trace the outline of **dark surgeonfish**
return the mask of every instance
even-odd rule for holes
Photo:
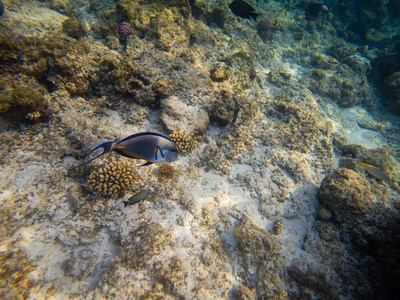
[[[118,142],[111,141],[103,142],[92,149],[86,154],[88,155],[98,149],[102,149],[101,153],[95,157],[80,165],[71,169],[72,170],[78,168],[111,151],[114,151],[123,156],[135,159],[142,159],[148,161],[141,166],[145,166],[155,163],[167,163],[174,162],[178,157],[178,150],[175,144],[168,137],[158,133],[150,132],[142,132],[130,136]]]
[[[127,201],[123,201],[124,205],[124,208],[130,205],[136,204],[137,203],[143,200],[149,196],[151,192],[150,190],[142,190],[133,196],[128,199]]]
[[[250,4],[243,0],[234,0],[234,1],[230,3],[229,7],[234,14],[240,17],[248,19],[253,18],[251,19],[256,20],[257,16],[261,15],[255,11],[255,10]]]
[[[305,8],[306,16],[309,20],[314,20],[314,21],[325,17],[328,13],[328,7],[323,3],[315,3],[310,5]]]

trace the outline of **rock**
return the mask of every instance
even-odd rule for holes
[[[257,299],[257,296],[255,292],[251,290],[247,287],[243,285],[238,285],[231,288],[228,294],[228,299],[231,300],[250,300]]]
[[[384,93],[385,91],[386,98],[385,100],[388,110],[394,113],[400,114],[400,72],[396,72],[384,79],[383,88]]]
[[[376,198],[372,191],[368,181],[359,176],[355,171],[345,168],[341,168],[326,176],[322,182],[319,191],[319,195],[321,202],[333,210],[335,219],[340,223],[341,239],[347,241],[352,241],[361,253],[373,258],[365,263],[367,270],[373,269],[377,271],[372,275],[379,290],[386,294],[397,293],[393,288],[400,279],[400,271],[399,267],[400,259],[400,215],[398,211],[395,207],[397,200],[383,197]]]
[[[326,221],[330,220],[332,217],[332,213],[328,210],[324,208],[322,208],[318,210],[318,216],[321,220]]]
[[[353,228],[359,221],[363,222],[372,212],[373,207],[377,201],[373,194],[370,191],[371,189],[368,182],[359,176],[355,171],[344,168],[336,170],[333,174],[328,175],[323,181],[319,190],[319,195],[321,199],[322,203],[326,205],[334,211],[336,220],[342,223],[346,223],[348,228]]]
[[[184,131],[191,135],[200,135],[204,134],[207,128],[209,122],[209,118],[207,112],[201,108],[187,105],[176,97],[172,96],[168,98],[161,101],[161,106],[162,112],[160,120],[165,130],[171,133],[177,131]]]
[[[265,266],[267,262],[273,259],[281,249],[281,245],[274,239],[272,235],[265,230],[255,225],[247,218],[245,218],[240,225],[235,228],[233,233],[238,242],[238,248],[244,260],[244,262],[247,267],[260,266]]]
[[[214,102],[212,104],[210,115],[211,119],[217,122],[220,126],[225,126],[234,121],[235,121],[238,111],[238,105],[234,93],[226,89],[222,89],[216,93]]]
[[[351,67],[354,71],[360,73],[358,74],[365,75],[371,68],[371,63],[369,59],[360,55],[356,54],[354,54],[348,56],[343,59],[343,63],[344,62]]]
[[[83,21],[76,17],[72,17],[67,19],[62,22],[62,29],[64,33],[73,38],[78,39],[87,36],[88,32],[88,29],[86,25]]]
[[[45,96],[46,92],[45,88],[43,87],[32,77],[24,75],[20,75],[0,74],[0,88],[1,92],[0,99],[0,116],[12,122],[32,122],[45,121],[50,114],[48,107],[48,101]]]
[[[228,80],[231,75],[231,72],[230,67],[222,63],[217,63],[219,64],[214,65],[212,69],[210,71],[210,78],[215,82],[222,82]]]

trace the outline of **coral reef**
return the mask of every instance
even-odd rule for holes
[[[83,21],[76,17],[70,17],[62,22],[62,28],[63,32],[67,34],[69,36],[75,39],[79,39],[88,35],[88,30],[86,26]]]
[[[335,220],[339,222],[344,240],[353,242],[358,249],[364,254],[369,255],[373,258],[370,262],[365,262],[364,268],[373,268],[381,271],[369,275],[373,277],[375,284],[382,295],[393,293],[394,282],[398,280],[399,269],[395,267],[398,263],[399,257],[399,250],[398,246],[400,242],[399,238],[400,228],[398,221],[400,218],[399,212],[393,207],[393,201],[398,201],[391,197],[384,197],[378,200],[372,192],[371,186],[366,180],[361,178],[355,171],[344,168],[340,168],[331,174],[327,175],[321,184],[319,191],[319,195],[321,202],[333,211]]]
[[[151,38],[155,38],[154,45],[158,48],[165,51],[169,51],[173,47],[188,46],[190,40],[188,34],[188,30],[186,30],[186,22],[184,21],[184,17],[175,7],[170,9],[165,9],[158,14],[157,18],[152,18],[150,22],[149,30],[147,33]]]
[[[238,96],[233,93],[232,91],[227,88],[221,88],[215,92],[215,99],[212,103],[210,111],[210,118],[215,121],[221,126],[225,126],[236,121],[239,111]]]
[[[238,242],[238,250],[240,253],[244,271],[241,275],[244,282],[248,285],[256,287],[257,294],[270,293],[276,296],[276,290],[272,292],[267,286],[265,278],[263,274],[271,272],[269,280],[273,281],[276,280],[272,265],[278,265],[279,253],[282,249],[282,246],[276,241],[272,235],[263,229],[255,225],[246,217],[244,217],[240,225],[235,228],[233,233]],[[276,286],[273,288],[279,290],[280,286]]]
[[[168,234],[159,224],[154,222],[150,223],[145,223],[143,221],[135,227],[131,234],[121,241],[121,245],[124,249],[124,256],[123,260],[126,266],[135,270],[139,270],[147,267],[147,265],[152,258],[157,254],[161,252],[168,242],[169,238]]]
[[[208,115],[206,111],[199,107],[190,106],[186,104],[181,100],[178,97],[172,96],[168,98],[161,101],[161,107],[162,113],[160,119],[162,125],[165,130],[169,132],[180,131],[184,131],[192,135],[200,135],[204,134],[207,128],[209,121]]]
[[[166,179],[170,179],[174,176],[175,172],[175,168],[172,165],[168,164],[162,164],[159,169],[158,173],[161,178]]]
[[[34,271],[34,266],[23,251],[12,249],[16,246],[10,247],[5,251],[1,251],[0,256],[0,275],[2,279],[0,286],[0,293],[3,298],[12,299],[24,298],[28,297],[30,289],[34,287],[37,283],[29,279],[29,273]]]
[[[177,132],[173,132],[170,136],[171,140],[172,140],[181,152],[186,153],[194,149],[198,146],[199,143],[190,136],[187,132],[183,131],[179,131]]]
[[[383,86],[383,90],[386,96],[385,102],[389,110],[394,113],[400,114],[400,72],[396,72],[388,76],[384,81]]]
[[[399,118],[383,109],[380,95],[371,84],[373,80],[397,100],[398,86],[397,65],[400,46],[394,44],[399,32],[398,13],[386,9],[399,1],[330,2],[328,17],[313,21],[307,19],[300,1],[257,1],[257,11],[264,16],[273,16],[279,23],[266,19],[257,22],[236,17],[228,7],[228,1],[75,0],[3,2],[6,10],[0,20],[0,160],[2,170],[0,174],[0,270],[6,279],[0,287],[0,294],[6,298],[165,299],[394,299],[398,295],[399,235],[398,220],[400,137]],[[112,157],[106,157],[68,174],[61,171],[78,164],[75,160],[98,141],[115,140],[143,131],[162,132],[164,127],[184,155],[174,163],[135,168],[126,157],[100,165]],[[151,199],[124,210],[121,195],[142,189],[153,192]],[[371,164],[389,174],[391,180],[382,181],[365,173],[359,162]],[[354,16],[360,17],[360,27],[356,28]]]
[[[229,67],[225,64],[220,63],[215,65],[214,65],[212,69],[210,71],[210,78],[215,82],[222,82],[228,80],[231,74],[231,71]]]
[[[260,267],[265,266],[268,261],[272,260],[279,250],[280,246],[267,231],[264,230],[251,223],[251,221],[247,219],[246,221],[242,221],[242,224],[238,226],[234,229],[234,235],[238,242],[238,248],[243,256],[244,262],[248,268],[260,266]]]
[[[280,235],[282,232],[282,228],[283,224],[282,220],[277,220],[273,223],[273,227],[272,230],[273,234],[278,235]]]
[[[87,184],[89,189],[94,193],[104,196],[119,196],[122,192],[140,184],[140,180],[136,171],[128,162],[122,161],[118,161],[109,163],[98,169],[97,169],[90,174]]]
[[[129,24],[124,23],[119,27],[119,31],[120,37],[121,42],[126,42],[127,38],[134,34],[134,31]]]
[[[2,117],[15,122],[43,121],[49,116],[48,103],[47,99],[45,97],[45,90],[35,79],[25,75],[16,75],[2,74],[0,77],[0,114]]]

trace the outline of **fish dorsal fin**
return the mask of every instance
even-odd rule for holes
[[[122,140],[118,141],[117,144],[121,143],[134,138],[141,136],[151,135],[156,136],[162,137],[167,139],[171,141],[172,140],[168,137],[162,134],[153,132],[141,132],[143,133],[139,133],[131,135],[127,137]]]

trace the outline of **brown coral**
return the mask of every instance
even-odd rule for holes
[[[104,196],[118,196],[122,192],[130,188],[134,185],[140,183],[140,180],[136,171],[130,164],[124,161],[118,162],[112,162],[99,169],[96,170],[90,174],[88,182],[88,186],[91,191],[97,194]]]
[[[172,165],[168,164],[162,164],[159,169],[159,175],[161,178],[168,179],[172,178],[175,172],[175,168]]]
[[[177,132],[173,132],[170,136],[171,140],[175,143],[179,150],[184,153],[188,152],[192,150],[198,146],[198,142],[195,140],[185,132],[183,131],[179,131]]]

